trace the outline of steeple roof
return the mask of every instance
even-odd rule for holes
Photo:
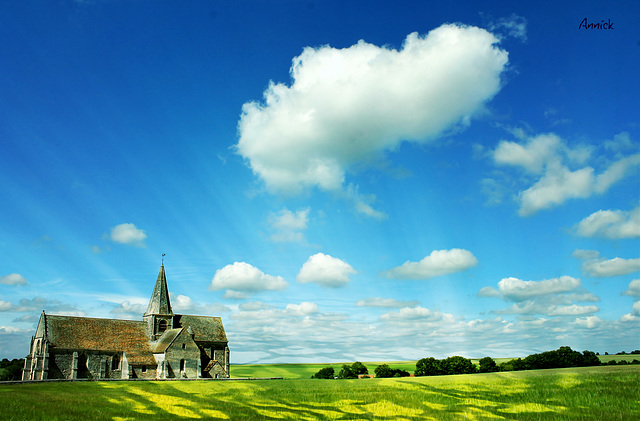
[[[173,316],[175,314],[172,312],[164,267],[162,264],[160,270],[148,307],[144,315],[144,316],[153,315]]]

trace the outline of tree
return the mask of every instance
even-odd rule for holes
[[[340,379],[351,379],[358,378],[358,375],[353,371],[352,366],[345,364],[344,364],[337,377]]]
[[[496,363],[492,358],[487,356],[479,360],[479,372],[483,373],[500,371]]]
[[[310,377],[313,379],[333,379],[335,376],[335,372],[333,367],[325,367],[320,370],[315,374]]]
[[[444,374],[442,368],[441,361],[431,357],[420,359],[416,364],[415,376],[431,376]]]
[[[474,365],[471,360],[460,356],[453,356],[445,359],[441,363],[444,374],[452,375],[459,374],[468,374],[475,373],[476,369]]]
[[[601,364],[601,362],[597,355],[594,352],[586,350],[584,351],[583,352],[583,362],[582,366],[597,366]]]
[[[362,363],[358,361],[351,365],[351,369],[353,370],[356,375],[365,375],[369,374],[368,371],[367,367]]]
[[[392,369],[387,364],[384,364],[377,366],[374,371],[375,377],[382,378],[394,377],[393,376],[394,374]]]
[[[22,372],[24,364],[24,359],[14,359],[10,361],[5,358],[0,363],[0,381],[15,380],[22,380]]]
[[[409,377],[410,373],[405,370],[399,369],[394,369],[390,367],[386,364],[383,364],[376,367],[374,371],[376,377],[380,378],[399,377]]]
[[[405,370],[401,369],[392,369],[394,373],[393,376],[394,377],[410,377],[410,373]]]

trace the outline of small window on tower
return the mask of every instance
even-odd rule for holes
[[[167,324],[166,320],[160,320],[158,326],[158,331],[160,332],[164,332],[167,328]]]

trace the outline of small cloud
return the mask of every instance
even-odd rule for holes
[[[575,324],[576,326],[588,329],[592,329],[598,327],[602,322],[602,320],[596,316],[590,316],[588,317],[580,318],[576,319]]]
[[[583,263],[582,268],[588,275],[595,277],[609,277],[625,275],[635,272],[640,271],[640,258],[626,259],[617,257],[612,259],[601,259],[589,260]]]
[[[463,249],[453,249],[449,250],[433,250],[430,255],[417,262],[407,261],[402,265],[383,272],[384,277],[395,279],[425,279],[464,271],[477,265],[478,261],[472,253]]]
[[[268,221],[272,228],[275,232],[271,236],[271,240],[275,242],[304,242],[304,236],[303,232],[307,229],[310,208],[307,208],[293,212],[285,208],[276,213],[271,213],[269,216]]]
[[[640,298],[640,279],[635,279],[630,282],[627,290],[622,293],[624,295]]]
[[[543,295],[555,294],[572,291],[581,285],[580,280],[569,276],[561,276],[563,277],[539,281],[524,281],[517,278],[511,277],[503,279],[498,283],[498,288],[501,295],[509,300],[516,301],[520,301]]]
[[[288,304],[285,309],[289,313],[294,314],[292,315],[307,316],[318,312],[318,308],[317,304],[308,302],[303,302],[299,304]]]
[[[147,237],[144,231],[137,228],[134,224],[130,223],[124,223],[116,226],[111,229],[109,237],[112,241],[117,243],[130,245],[138,247],[145,247],[144,241]]]
[[[337,258],[321,253],[317,253],[309,258],[303,265],[295,280],[300,283],[316,283],[324,287],[330,287],[334,288],[342,286],[346,284],[350,281],[350,275],[357,273],[351,265]]]
[[[592,314],[601,310],[596,306],[592,305],[584,306],[574,304],[569,306],[560,306],[556,307],[553,311],[548,314],[551,316],[571,316],[588,314]]]
[[[27,285],[28,283],[26,279],[21,275],[16,273],[15,273],[0,277],[0,284],[11,285]]]
[[[390,298],[370,297],[372,298],[367,298],[358,301],[354,304],[359,307],[371,307],[392,308],[396,308],[411,307],[419,305],[419,301],[402,301]]]
[[[640,238],[640,206],[630,211],[612,210],[600,210],[590,215],[584,219],[573,228],[576,234],[583,237],[596,237],[612,239]]]
[[[128,319],[139,319],[143,315],[147,308],[147,306],[143,304],[137,303],[133,303],[129,301],[124,301],[110,311],[118,317]]]
[[[501,18],[496,21],[489,24],[488,28],[491,32],[500,34],[502,38],[511,37],[519,40],[523,42],[527,42],[527,20],[523,17],[519,16],[515,14],[511,14],[509,17]]]
[[[209,287],[210,290],[219,290],[226,289],[224,297],[236,299],[247,298],[250,292],[254,292],[270,290],[284,290],[289,284],[280,276],[272,276],[264,273],[257,268],[245,262],[235,262],[231,265],[228,265],[221,269],[217,270]]]

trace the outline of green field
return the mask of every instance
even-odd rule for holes
[[[279,377],[286,379],[308,379],[322,368],[327,367],[333,367],[337,375],[343,364],[352,364],[350,363],[328,363],[326,364],[259,364],[231,365],[231,373],[234,378]],[[416,361],[400,361],[398,362],[364,362],[368,369],[370,374],[373,374],[377,365],[383,364],[387,364],[394,369],[402,369],[412,373],[416,370]],[[598,357],[602,363],[606,363],[611,360],[620,361],[624,360],[630,363],[634,359],[640,360],[640,355],[636,354],[626,354],[624,355],[603,355]],[[512,358],[495,358],[497,364],[509,361]],[[472,362],[477,365],[479,359],[472,359]]]
[[[280,419],[303,420],[327,419],[438,420],[457,419],[580,420],[640,420],[640,367],[627,365],[450,376],[386,379],[340,380],[178,381],[98,382],[55,382],[0,385],[0,420],[121,420],[150,419],[159,420],[205,418],[210,419]]]

